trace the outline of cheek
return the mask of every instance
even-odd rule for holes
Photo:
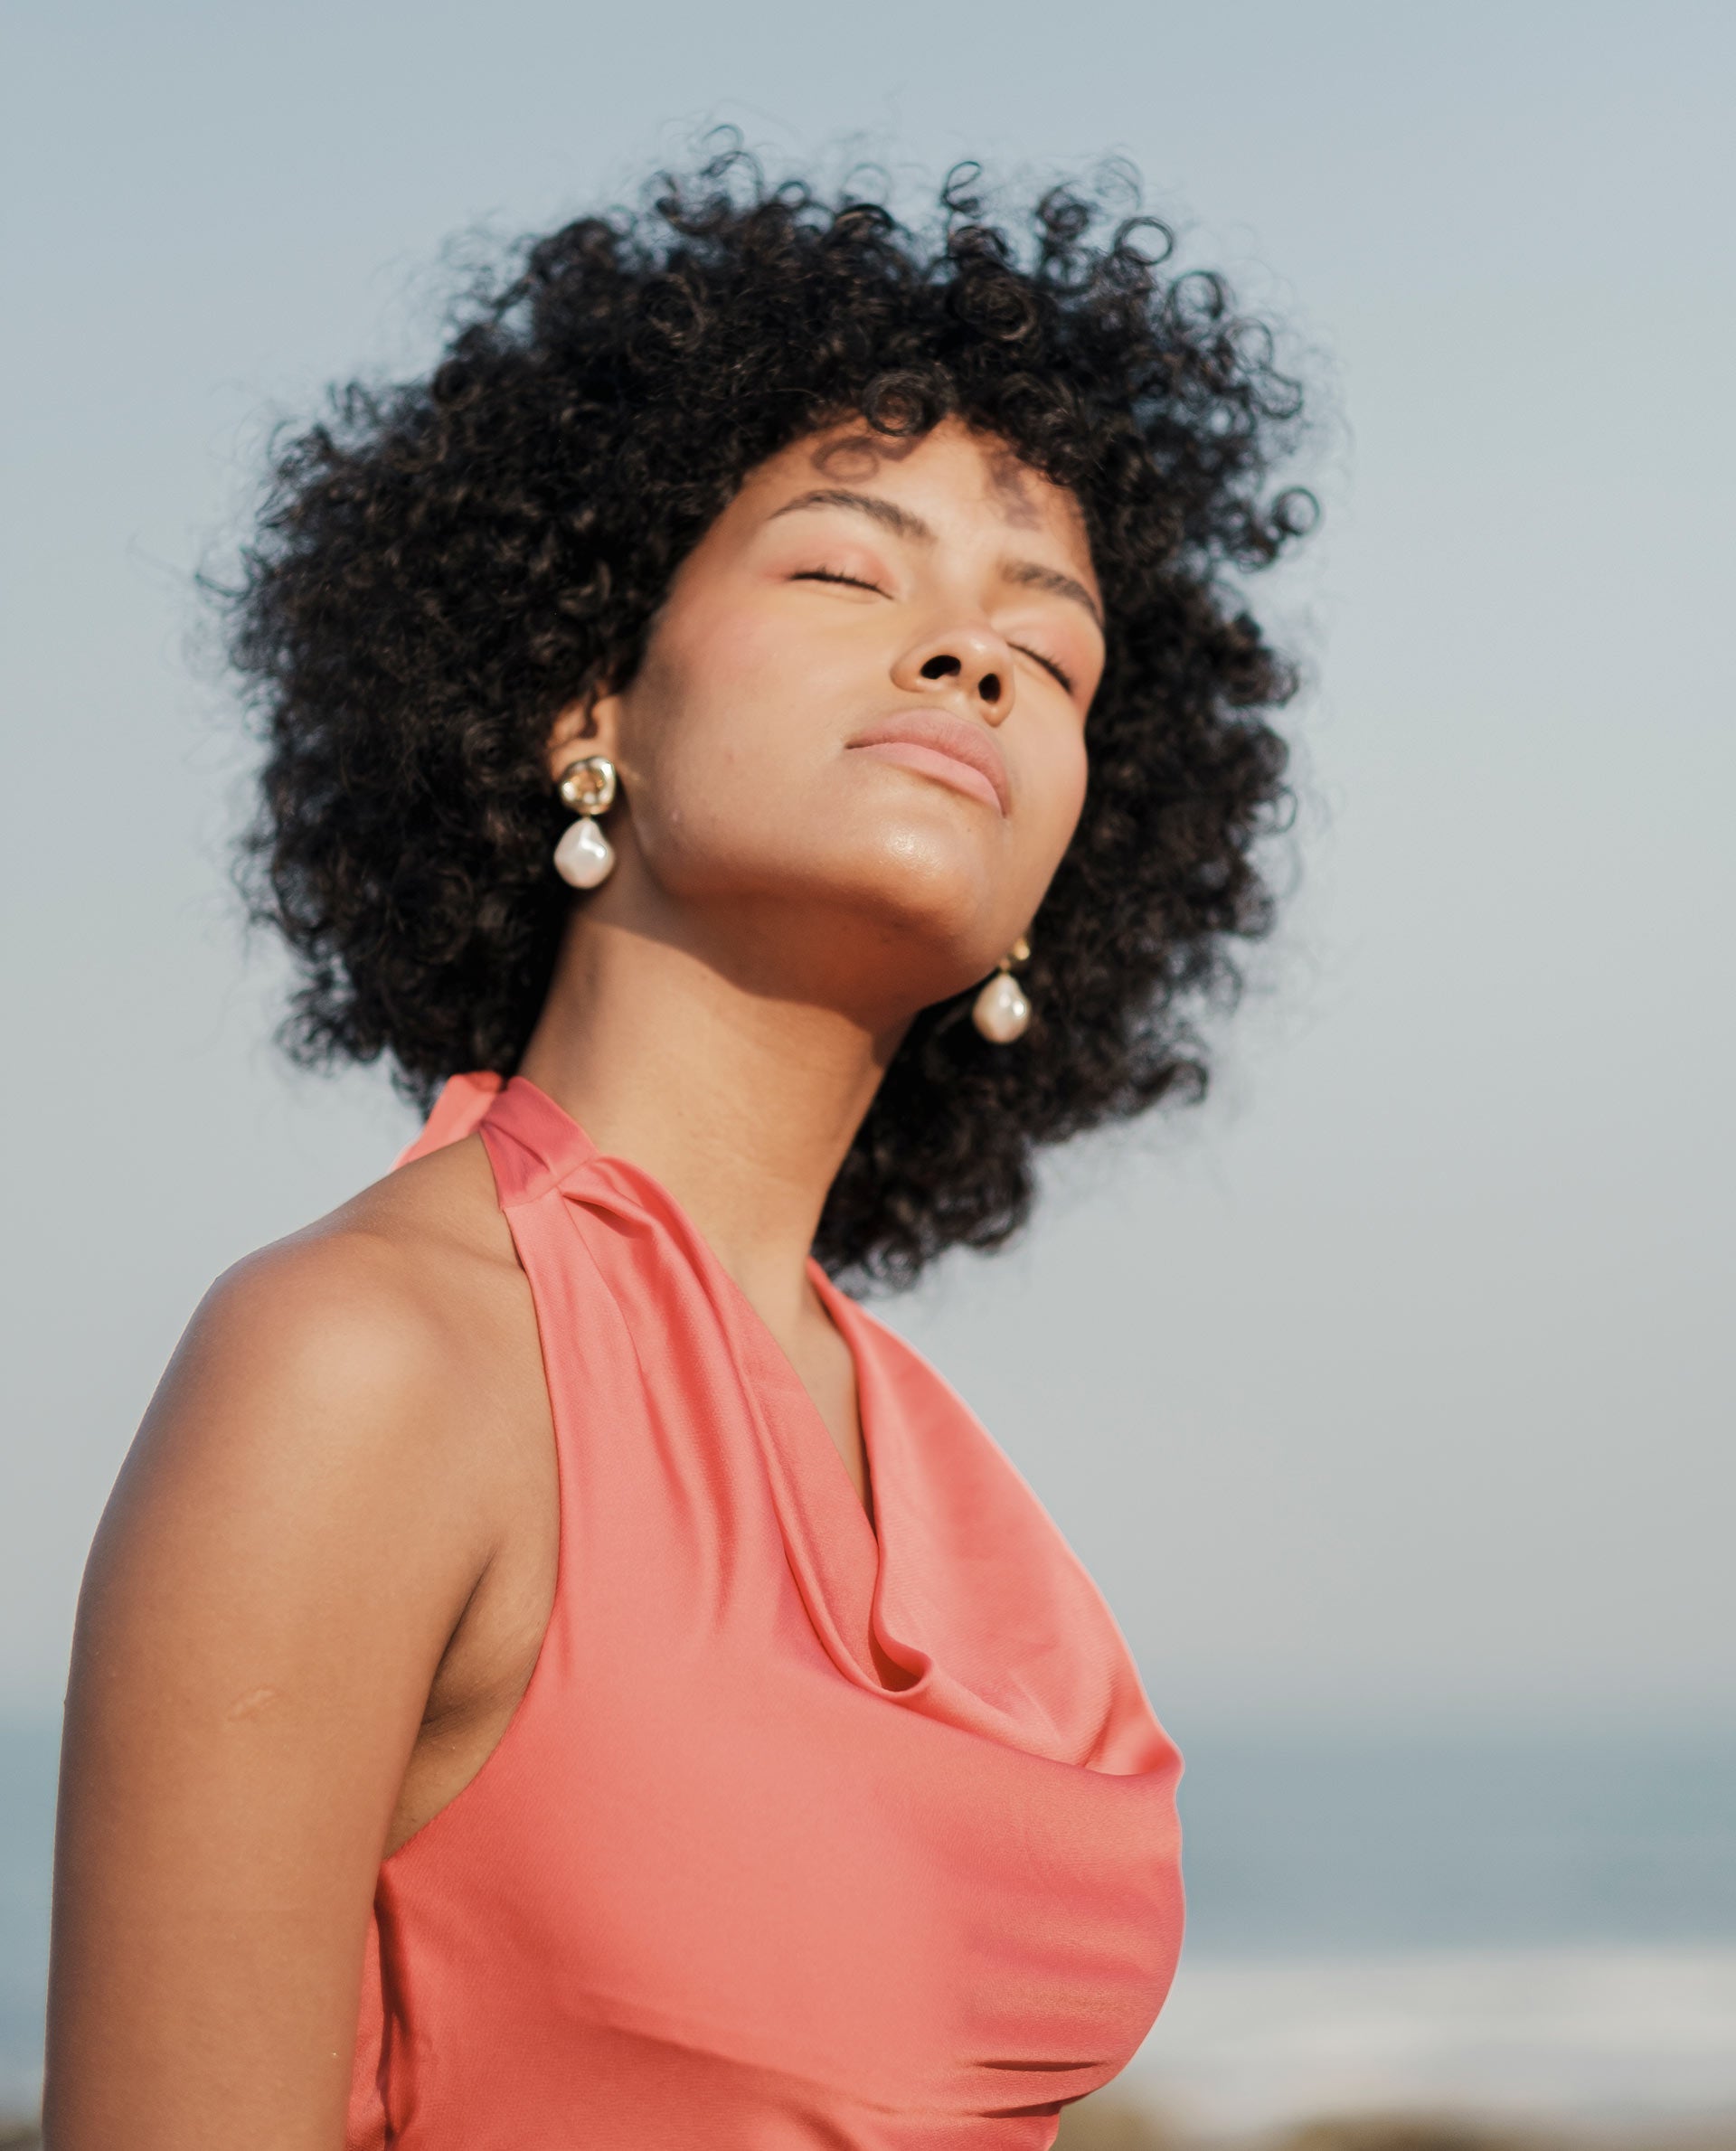
[[[777,696],[782,685],[783,647],[775,622],[751,604],[717,603],[684,619],[674,645],[686,690],[693,698],[734,708],[751,708]]]
[[[1053,873],[1075,831],[1083,805],[1088,778],[1088,759],[1082,732],[1077,727],[1058,728],[1043,736],[1041,752],[1033,756],[1025,803],[1033,820],[1033,850],[1041,854],[1040,868],[1045,878]]]
[[[777,625],[745,609],[716,606],[666,621],[654,638],[622,708],[623,776],[632,797],[635,827],[642,851],[671,885],[707,880],[710,868],[756,857],[768,847],[788,846],[792,814],[799,813],[820,740],[814,718],[814,667],[796,665]]]
[[[626,769],[636,781],[637,805],[648,812],[716,780],[738,758],[742,745],[737,716],[741,680],[752,671],[751,634],[725,619],[712,622],[688,615],[664,622],[654,636],[623,707],[622,742]]]

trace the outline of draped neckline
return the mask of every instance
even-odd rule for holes
[[[948,1383],[904,1340],[858,1306],[808,1258],[813,1285],[852,1354],[874,1517],[872,1524],[824,1419],[781,1346],[675,1196],[644,1167],[596,1146],[573,1116],[528,1078],[482,1072],[448,1078],[422,1133],[400,1157],[402,1164],[480,1129],[490,1154],[502,1209],[540,1208],[549,1197],[617,1222],[660,1250],[672,1318],[710,1322],[733,1369],[735,1394],[751,1433],[789,1568],[814,1633],[836,1671],[854,1684],[926,1717],[1039,1756],[1118,1774],[1149,1769],[1153,1745],[1168,1750],[1099,1593],[1022,1478]],[[1103,1622],[1112,1647],[1092,1682],[1056,1681],[1058,1638],[1080,1617]],[[552,1400],[562,1340],[542,1336]],[[1007,1597],[1003,1578],[1024,1562],[1033,1588]]]
[[[683,1204],[662,1180],[632,1159],[598,1146],[574,1116],[529,1078],[514,1075],[477,1097],[475,1126],[499,1129],[541,1160],[553,1186],[570,1202],[609,1207],[625,1198],[679,1248],[722,1323],[754,1420],[793,1571],[816,1630],[838,1668],[875,1689],[900,1694],[918,1684],[928,1659],[886,1632],[883,1594],[899,1564],[888,1553],[888,1531],[897,1532],[898,1420],[866,1333],[868,1317],[809,1255],[807,1275],[851,1357],[873,1517],[863,1505],[825,1418],[782,1345]]]

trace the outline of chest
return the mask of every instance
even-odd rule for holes
[[[779,2080],[819,2080],[863,2106],[937,2114],[1019,2108],[1092,2090],[1125,2063],[1154,2017],[1172,1974],[1182,1918],[1170,1782],[1070,1770],[938,1721],[840,1672],[820,1646],[792,1576],[738,1568],[720,1551],[712,1576],[678,1577],[638,1565],[604,1597],[562,1585],[535,1677],[489,1766],[415,1848],[422,1864],[387,1877],[396,1930],[413,1943],[419,1920],[431,1921],[444,1955],[477,1970],[511,1957],[512,2040],[544,2052],[582,2052],[606,2031],[702,2055],[708,2072],[773,2071]]]

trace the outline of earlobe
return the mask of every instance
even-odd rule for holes
[[[545,759],[552,779],[557,782],[562,771],[575,759],[589,754],[614,755],[619,697],[594,686],[562,707],[552,722],[545,746]]]

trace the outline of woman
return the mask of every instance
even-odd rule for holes
[[[948,1245],[996,1246],[1027,1213],[1034,1148],[1203,1085],[1184,1017],[1269,909],[1249,852],[1281,799],[1283,668],[1224,588],[1301,527],[1297,496],[1264,495],[1297,401],[1215,278],[1164,278],[1164,235],[1135,220],[1096,245],[1087,197],[1046,196],[1024,253],[954,184],[932,243],[860,202],[832,208],[727,159],[627,214],[559,231],[462,327],[428,382],[346,397],[287,453],[233,604],[236,654],[269,739],[250,890],[303,967],[288,1041],[302,1059],[387,1056],[429,1125],[390,1177],[221,1279],[189,1326],[102,1520],[80,1606],[63,1766],[46,2116],[53,2151],[404,2148],[1048,2145],[1061,2109],[1121,2067],[1161,2005],[1180,1939],[1174,1753],[1107,1610],[1025,1486],[940,1380],[833,1280],[906,1281]]]

